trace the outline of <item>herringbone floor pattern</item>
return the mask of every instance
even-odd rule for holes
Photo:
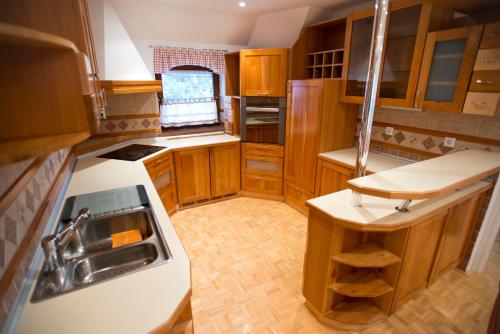
[[[193,292],[192,302],[195,333],[348,333],[322,326],[306,309],[301,291],[302,272],[307,224],[306,218],[285,203],[242,197],[234,199],[181,211],[172,216],[172,221],[191,259]],[[467,274],[457,270],[450,271],[429,289],[419,294],[386,321],[363,332],[366,333],[484,333],[492,306],[497,293],[500,270],[500,247],[497,245],[486,274]]]

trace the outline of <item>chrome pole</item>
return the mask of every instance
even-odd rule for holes
[[[372,126],[379,86],[382,64],[382,60],[385,36],[388,14],[389,0],[376,0],[375,5],[375,11],[371,45],[367,78],[366,83],[364,100],[362,110],[362,119],[357,153],[356,166],[356,171],[355,176],[356,178],[365,176],[371,136]],[[352,198],[352,204],[355,206],[361,206],[361,195],[357,192],[353,191]]]

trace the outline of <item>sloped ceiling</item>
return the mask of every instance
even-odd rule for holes
[[[247,8],[238,8],[238,0],[110,0],[132,39],[139,39],[173,41],[192,43],[204,43],[232,45],[248,45],[254,27],[260,14],[296,8],[302,6],[312,6],[331,9],[355,5],[368,0],[246,0]]]

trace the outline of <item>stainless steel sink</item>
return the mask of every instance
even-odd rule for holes
[[[117,201],[114,201],[112,209],[103,211],[87,221],[78,228],[63,253],[64,271],[64,282],[61,288],[54,289],[53,283],[51,286],[50,274],[46,262],[38,277],[35,290],[31,299],[34,302],[53,297],[102,282],[168,262],[172,259],[171,253],[163,237],[159,223],[149,203],[149,199],[140,203],[137,207],[130,207],[130,189],[127,189],[127,206],[122,209],[116,209]],[[111,235],[134,229],[140,230],[142,237],[142,241],[116,248],[112,248]],[[64,229],[66,222],[60,221],[56,230]],[[68,199],[67,204],[79,203],[77,198]],[[145,192],[143,186],[137,186],[143,198]],[[92,194],[85,194],[86,198],[94,200]],[[120,193],[113,189],[112,194],[120,196]],[[98,196],[106,196],[100,192]]]
[[[148,243],[130,246],[123,249],[109,251],[90,255],[75,262],[72,272],[71,282],[77,286],[98,282],[118,276],[135,270],[153,263],[158,257],[158,253],[154,244]]]
[[[154,219],[150,215],[150,211],[146,209],[139,209],[136,211],[130,211],[125,214],[121,213],[115,214],[111,214],[92,219],[87,223],[83,225],[77,230],[64,252],[64,258],[69,259],[73,258],[96,251],[112,249],[112,235],[118,233],[136,229],[140,231],[143,240],[148,239],[153,233],[152,224],[148,223]]]

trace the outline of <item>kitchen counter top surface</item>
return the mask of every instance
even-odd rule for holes
[[[170,221],[169,217],[153,184],[142,162],[153,155],[137,161],[127,161],[97,158],[96,156],[133,143],[168,146],[155,154],[160,154],[168,150],[238,142],[239,138],[226,135],[212,135],[180,138],[159,138],[143,140],[132,140],[81,156],[78,161],[64,197],[140,184],[144,185],[166,241],[172,253],[172,260],[166,263],[107,281],[79,290],[35,303],[26,302],[17,329],[17,333],[70,333],[74,334],[81,333],[144,333],[152,331],[168,321],[191,288],[189,259]],[[30,299],[34,288],[34,283],[29,294]]]
[[[373,152],[369,152],[368,159],[367,170],[372,173],[376,173],[387,170],[407,165],[414,162],[407,160]],[[349,148],[346,149],[322,153],[319,154],[319,157],[325,160],[336,163],[351,168],[355,168],[356,162],[357,148]]]

